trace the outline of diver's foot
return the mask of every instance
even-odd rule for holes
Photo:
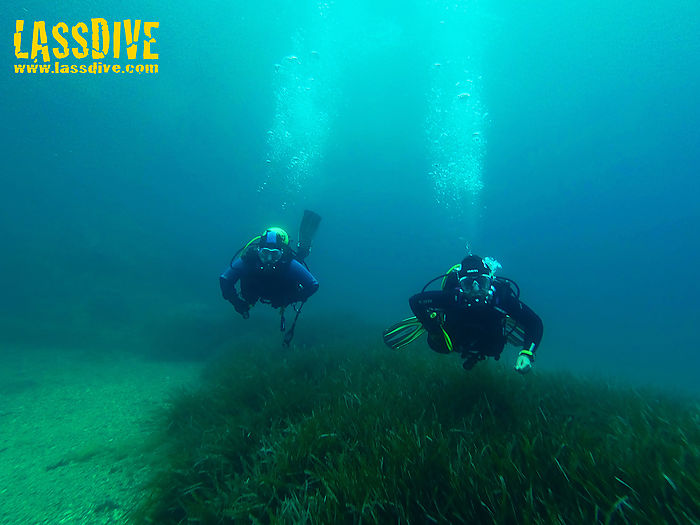
[[[485,356],[477,352],[463,352],[461,355],[464,360],[462,367],[466,370],[471,370],[477,363],[485,358]]]
[[[479,360],[475,358],[471,358],[466,360],[465,360],[462,365],[464,369],[468,371],[472,369],[476,364]]]

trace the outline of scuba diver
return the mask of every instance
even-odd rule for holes
[[[398,349],[414,341],[424,332],[428,331],[428,345],[435,351],[441,353],[459,353],[464,360],[463,369],[470,370],[478,361],[491,357],[498,360],[504,347],[507,342],[521,347],[514,369],[523,374],[529,372],[533,364],[536,350],[543,336],[543,324],[539,316],[519,299],[520,291],[515,282],[505,277],[496,277],[495,273],[501,266],[495,259],[479,257],[470,253],[461,263],[454,266],[446,273],[429,281],[420,292],[409,299],[409,305],[415,316],[406,319],[383,331],[384,342],[393,349]],[[438,291],[425,291],[430,284],[442,277],[442,289]]]
[[[310,252],[312,239],[320,223],[321,217],[312,211],[305,210],[300,229],[299,241],[295,252],[289,245],[289,237],[283,229],[272,227],[252,239],[234,255],[229,266],[220,276],[220,286],[223,298],[229,301],[244,319],[249,319],[249,309],[258,301],[269,304],[274,308],[280,308],[281,321],[280,330],[285,331],[284,308],[291,304],[296,313],[292,327],[284,334],[283,345],[288,346],[294,334],[294,329],[302,307],[306,300],[317,291],[319,285],[317,280],[310,272],[304,261]],[[240,295],[234,285],[240,280]]]

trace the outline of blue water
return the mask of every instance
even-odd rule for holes
[[[499,259],[505,275],[519,282],[523,300],[544,318],[545,334],[536,364],[540,370],[567,370],[696,390],[699,305],[697,176],[699,167],[700,5],[695,2],[590,2],[572,6],[558,2],[420,2],[368,2],[215,2],[201,6],[95,2],[63,7],[36,1],[3,9],[1,26],[7,43],[2,54],[2,177],[0,181],[0,233],[3,243],[0,277],[3,346],[94,344],[96,352],[109,342],[134,341],[153,324],[165,330],[172,312],[226,318],[231,333],[251,330],[219,296],[218,277],[237,248],[270,224],[295,232],[304,207],[321,213],[323,220],[309,264],[322,286],[307,306],[296,340],[301,344],[320,314],[336,318],[340,327],[350,315],[385,327],[409,313],[407,298],[464,256],[468,242],[475,253]],[[159,21],[155,35],[159,69],[156,75],[17,75],[11,44],[17,18],[26,20],[23,48],[28,49],[33,20],[74,24],[95,17]]]

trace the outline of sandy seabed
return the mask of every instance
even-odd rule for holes
[[[2,348],[0,352],[0,524],[42,524],[76,523],[87,524],[126,523],[128,513],[139,498],[140,487],[150,474],[149,457],[157,445],[152,438],[154,415],[159,408],[166,405],[172,392],[196,382],[202,367],[202,363],[145,361],[131,355],[127,357],[112,353],[106,355],[60,350],[24,351]]]

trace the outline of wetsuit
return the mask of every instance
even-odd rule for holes
[[[267,303],[276,308],[300,301],[304,301],[317,291],[319,284],[315,277],[297,260],[284,256],[281,261],[270,267],[263,267],[253,251],[234,259],[230,266],[220,275],[220,287],[224,298],[233,304],[237,311],[243,313],[258,300]],[[240,279],[241,296],[234,286]]]
[[[429,291],[416,294],[409,299],[409,305],[414,314],[427,330],[429,335],[428,342],[432,349],[439,353],[459,352],[466,360],[463,367],[470,368],[477,361],[486,357],[499,358],[507,340],[506,323],[507,315],[511,318],[523,332],[524,347],[534,352],[542,339],[543,325],[540,317],[517,297],[506,280],[496,279],[493,283],[493,296],[489,303],[476,303],[468,304],[465,296],[458,287],[454,277],[448,276],[445,288],[440,291]],[[448,341],[452,344],[451,350]]]

